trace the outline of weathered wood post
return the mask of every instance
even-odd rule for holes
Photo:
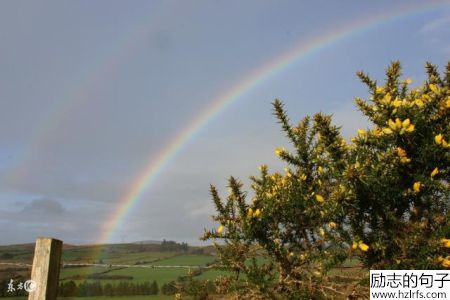
[[[36,288],[32,291],[29,292],[28,300],[56,300],[57,295],[62,247],[63,242],[59,240],[51,238],[41,237],[36,240],[35,250],[32,269],[31,278],[36,284]]]

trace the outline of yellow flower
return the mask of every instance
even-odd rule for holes
[[[410,119],[408,118],[406,119],[402,122],[402,127],[404,128],[408,128],[410,125]]]
[[[438,145],[442,143],[443,137],[443,135],[441,134],[437,134],[439,135],[436,135],[434,139],[435,139],[436,144],[438,144]]]
[[[436,166],[431,173],[431,177],[433,177],[439,173],[439,170]]]
[[[358,129],[358,134],[360,137],[364,137],[366,134],[365,130],[361,129]]]
[[[448,144],[446,140],[442,140],[442,146],[445,148],[450,148],[450,144],[449,143]]]
[[[445,104],[446,108],[450,108],[450,95],[448,99],[449,100],[446,100]]]
[[[429,88],[436,94],[439,93],[439,88],[434,84],[429,84]]]
[[[261,211],[258,207],[258,210],[257,208],[253,214],[253,217],[259,217],[261,215]]]
[[[249,208],[247,212],[247,217],[250,218],[253,216],[253,209],[251,208]]]
[[[223,227],[222,225],[218,227],[217,232],[217,233],[221,234],[223,231],[224,229],[224,225]]]
[[[305,181],[307,178],[308,177],[304,174],[303,173],[300,177],[301,182],[302,181]]]
[[[328,222],[330,223],[328,224],[330,228],[334,229],[335,227],[336,229],[337,225],[335,222],[331,221],[332,222]]]
[[[289,257],[291,257],[295,255],[293,254],[295,253],[291,252],[289,253]]]
[[[388,125],[390,130],[384,130],[389,128],[387,128],[383,129],[383,132],[390,134],[394,130],[402,129],[401,133],[405,132],[413,132],[415,129],[415,127],[412,123],[411,125],[410,119],[406,119],[403,121],[402,121],[398,118],[396,118],[394,122],[392,119],[389,119],[388,121]]]
[[[318,168],[318,173],[321,174],[323,173],[323,168],[324,167],[320,166]]]
[[[261,171],[267,170],[267,165],[263,165],[265,164],[261,165],[257,168]]]
[[[358,245],[358,243],[354,241],[353,241],[352,245],[352,249],[355,250],[357,249]]]
[[[416,182],[413,184],[413,188],[414,192],[418,193],[418,191],[419,193],[421,188],[421,184],[418,180],[418,182]]]
[[[388,93],[384,96],[383,100],[385,103],[389,103],[390,102],[392,98],[390,94]]]
[[[448,258],[443,259],[441,265],[447,268],[450,268],[450,257],[446,257]]]
[[[396,98],[393,102],[392,105],[395,107],[400,107],[402,105],[402,101],[400,99]]]
[[[393,132],[391,128],[386,128],[388,127],[382,129],[382,131],[383,133],[388,134],[392,134]]]
[[[282,154],[286,152],[285,148],[279,147],[275,149],[275,153],[277,156],[281,156]]]
[[[408,78],[403,82],[408,85],[412,83],[412,79],[410,78]]]
[[[446,248],[450,248],[450,239],[442,238],[444,239],[441,239],[442,246]]]
[[[384,88],[384,87],[379,86],[377,87],[376,88],[376,93],[379,94],[383,93],[385,89]]]
[[[415,126],[412,124],[409,125],[409,126],[405,128],[405,131],[408,132],[413,132],[415,130]]]
[[[382,131],[380,128],[377,127],[373,129],[373,134],[377,137],[381,136],[383,132]]]
[[[406,157],[407,155],[406,151],[403,149],[399,147],[396,148],[399,158],[400,157]]]
[[[420,108],[424,106],[424,104],[422,100],[420,99],[416,99],[414,102],[414,104]]]
[[[316,201],[320,203],[323,203],[324,201],[324,197],[318,194],[316,196],[315,194]]]
[[[402,157],[401,159],[400,157],[400,161],[402,164],[406,164],[410,162],[412,160],[406,157]]]
[[[396,123],[391,119],[389,119],[388,122],[389,127],[393,130],[396,130],[397,128]]]
[[[359,249],[363,251],[363,252],[367,252],[369,250],[369,246],[364,243],[365,242],[359,241],[358,245]]]

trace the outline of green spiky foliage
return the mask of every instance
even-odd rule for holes
[[[370,248],[363,256],[364,263],[371,268],[421,269],[438,267],[436,263],[441,255],[448,255],[440,245],[448,234],[450,204],[449,200],[450,132],[450,84],[449,80],[450,64],[448,65],[444,78],[440,78],[435,66],[429,63],[426,64],[428,79],[421,87],[409,89],[410,80],[400,80],[400,62],[393,62],[386,72],[386,82],[382,87],[360,71],[358,75],[368,87],[371,95],[368,101],[357,98],[357,106],[373,125],[367,130],[360,130],[348,152],[345,186],[352,193],[347,196],[346,209],[355,240],[363,240]]]
[[[211,185],[211,194],[218,213],[213,217],[219,228],[205,231],[203,240],[221,240],[216,245],[220,266],[234,275],[218,280],[222,283],[222,291],[235,292],[243,298],[262,299],[282,299],[327,298],[331,295],[342,295],[344,287],[327,276],[328,271],[354,256],[368,268],[450,268],[449,182],[450,142],[450,62],[442,79],[434,65],[426,64],[428,78],[424,85],[414,89],[409,88],[410,80],[401,80],[401,65],[394,61],[387,70],[385,83],[381,86],[364,73],[358,72],[360,79],[369,87],[370,100],[356,99],[357,106],[372,124],[367,130],[359,129],[357,135],[348,144],[343,138],[338,127],[332,125],[331,116],[320,114],[302,119],[296,126],[292,125],[280,101],[274,100],[273,111],[290,143],[289,149],[277,148],[274,153],[287,165],[283,172],[270,172],[268,166],[260,165],[260,174],[251,177],[251,196],[247,195],[239,181],[232,177],[229,181],[229,196],[223,201],[215,187]]]

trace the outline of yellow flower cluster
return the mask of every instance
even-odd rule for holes
[[[391,118],[388,121],[388,126],[390,127],[386,127],[382,129],[383,133],[387,134],[391,134],[395,131],[399,131],[401,135],[402,134],[406,132],[412,132],[415,130],[415,126],[411,123],[409,118],[402,121],[398,118],[396,118],[394,122]]]
[[[383,131],[378,127],[375,127],[372,132],[373,132],[373,135],[377,137],[379,137],[383,135]]]
[[[441,238],[441,243],[443,247],[448,248],[450,248],[450,239],[444,238],[442,240]]]
[[[411,107],[415,105],[419,107],[420,108],[424,106],[424,103],[429,102],[430,98],[427,94],[423,95],[419,98],[413,99],[402,99],[396,98],[392,100],[392,96],[388,93],[382,98],[381,103],[388,106],[392,106],[396,108],[403,106],[407,107]],[[393,111],[396,112],[396,110]]]
[[[416,193],[420,192],[420,190],[422,186],[421,182],[419,180],[417,183],[416,181],[413,185],[413,191]]]
[[[400,162],[404,164],[408,163],[412,160],[407,157],[407,154],[405,150],[399,147],[397,147],[397,153],[400,158]]]
[[[250,218],[257,218],[261,216],[261,211],[258,207],[254,212],[252,208],[249,208],[247,212],[247,217]]]
[[[401,99],[397,98],[393,99],[392,95],[389,93],[385,93],[385,87],[376,87],[376,93],[378,94],[385,94],[381,100],[380,103],[387,106],[391,106],[395,108],[393,112],[395,113],[397,111],[396,109],[402,106],[406,107],[410,107],[417,106],[418,108],[422,108],[428,102],[432,101],[432,98],[428,94],[416,89],[411,93],[411,97],[405,99]],[[429,84],[429,88],[435,95],[439,95],[441,90],[437,85],[433,84]],[[450,108],[450,97],[444,104],[445,107]],[[409,84],[412,82],[409,78],[403,81],[405,84]],[[375,112],[378,109],[374,108]]]
[[[440,262],[442,266],[448,268],[450,268],[450,256],[448,256],[445,258],[444,259],[441,255],[440,258],[439,256],[437,260],[439,264]]]
[[[356,250],[358,247],[361,251],[366,252],[369,250],[369,246],[362,241],[356,242],[355,240],[352,245],[352,249],[355,250]]]
[[[286,149],[282,147],[279,147],[275,149],[275,154],[278,156],[280,156],[284,154],[285,152],[286,154]]]
[[[442,147],[447,149],[450,148],[450,143],[449,143],[445,140],[443,135],[441,134],[439,134],[434,137],[435,143],[442,146]]]
[[[439,91],[439,87],[438,87],[434,84],[429,84],[429,88],[434,92],[432,93],[439,94],[440,90]]]

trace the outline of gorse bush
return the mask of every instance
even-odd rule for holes
[[[229,180],[229,195],[225,200],[220,197],[215,187],[211,185],[211,193],[217,212],[213,218],[219,224],[217,228],[204,233],[203,240],[220,239],[222,243],[215,244],[221,267],[231,272],[232,276],[219,278],[216,283],[222,293],[236,293],[244,298],[326,298],[333,294],[346,294],[345,286],[330,280],[329,271],[351,259],[359,261],[365,269],[437,269],[450,267],[450,190],[449,186],[450,146],[450,62],[442,78],[434,65],[426,63],[427,81],[421,86],[410,89],[411,79],[401,80],[400,62],[394,62],[387,68],[385,81],[382,86],[361,71],[357,75],[368,87],[370,95],[368,100],[357,98],[355,103],[371,124],[369,128],[358,130],[357,135],[348,142],[341,135],[340,128],[333,125],[331,116],[320,114],[304,118],[296,125],[292,125],[280,100],[273,101],[274,113],[291,144],[290,150],[276,147],[275,154],[287,164],[284,173],[270,172],[268,166],[260,165],[260,174],[251,177],[252,198],[244,191],[241,183],[232,176]]]
[[[417,89],[408,90],[409,80],[400,81],[400,63],[393,63],[387,71],[387,78],[385,86],[379,86],[366,75],[359,73],[360,78],[368,85],[371,95],[369,102],[357,98],[358,107],[374,125],[366,131],[360,130],[348,152],[345,186],[351,194],[347,195],[345,208],[355,241],[362,240],[371,245],[369,251],[362,257],[367,267],[406,269],[427,269],[448,266],[448,260],[437,262],[440,255],[448,255],[440,245],[449,233],[449,214],[450,202],[449,198],[450,134],[450,67],[442,80],[434,65],[427,64],[428,81]]]

